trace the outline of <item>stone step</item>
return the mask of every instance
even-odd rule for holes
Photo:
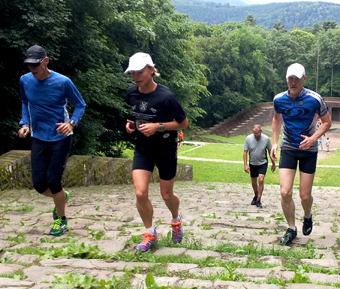
[[[340,284],[340,271],[338,251],[340,236],[336,229],[339,219],[338,208],[334,203],[340,192],[340,188],[322,187],[313,187],[314,203],[313,215],[314,225],[312,234],[306,237],[302,233],[302,210],[298,193],[293,196],[296,206],[296,224],[298,228],[298,235],[291,246],[279,246],[278,242],[287,227],[280,204],[279,186],[266,185],[262,199],[263,209],[250,205],[252,197],[250,181],[247,185],[212,183],[176,182],[175,191],[181,200],[181,211],[185,236],[181,244],[172,245],[171,239],[170,214],[159,192],[159,184],[150,184],[150,195],[154,208],[154,221],[159,237],[159,242],[151,252],[133,259],[135,246],[140,242],[143,231],[141,220],[135,207],[135,197],[133,185],[92,186],[67,188],[71,196],[66,208],[70,232],[60,237],[51,237],[48,233],[53,223],[52,216],[53,205],[50,199],[44,198],[32,190],[12,190],[0,191],[0,288],[23,288],[46,289],[50,287],[55,274],[61,275],[65,273],[80,274],[88,274],[98,279],[110,280],[114,277],[120,279],[127,273],[135,272],[130,281],[133,288],[142,288],[148,271],[153,272],[156,283],[165,286],[180,288],[283,288],[291,289],[304,288],[323,289]],[[71,243],[97,246],[109,257],[105,259],[82,259],[68,256],[50,257],[24,253],[31,248],[39,248],[41,253],[59,247],[68,248]],[[315,284],[288,283],[296,275],[297,267],[296,263],[302,266],[302,275]],[[24,280],[8,280],[7,276],[12,276],[22,269]],[[271,285],[268,278],[281,281]],[[156,268],[162,269],[163,274],[158,274]]]

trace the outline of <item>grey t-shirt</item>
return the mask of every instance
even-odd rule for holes
[[[271,150],[272,146],[272,145],[269,138],[265,134],[261,134],[261,137],[258,139],[255,138],[254,134],[249,134],[251,135],[248,135],[245,141],[243,148],[244,151],[248,151],[249,153],[249,163],[252,165],[260,165],[264,164],[268,162],[267,157],[267,150]]]

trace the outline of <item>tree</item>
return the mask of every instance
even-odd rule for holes
[[[257,25],[256,19],[252,16],[254,15],[249,14],[248,15],[245,20],[245,24],[253,26]]]

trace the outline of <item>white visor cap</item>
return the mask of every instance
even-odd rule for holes
[[[293,75],[300,79],[304,76],[305,76],[305,70],[304,66],[298,63],[293,63],[295,64],[290,65],[287,70],[286,77],[287,78]]]
[[[145,68],[147,65],[150,66],[154,67],[155,66],[150,55],[146,53],[141,52],[137,52],[129,58],[129,65],[127,69],[126,69],[124,73],[127,74],[128,72],[135,71],[139,71]]]

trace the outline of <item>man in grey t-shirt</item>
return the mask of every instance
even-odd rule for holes
[[[250,205],[255,205],[260,208],[262,208],[261,198],[264,187],[264,180],[268,165],[267,150],[269,154],[272,147],[270,140],[266,135],[262,134],[262,130],[261,126],[257,124],[253,128],[253,134],[248,135],[246,139],[243,147],[244,151],[243,155],[244,163],[244,169],[246,173],[250,173],[252,184],[253,189],[255,195]],[[276,168],[275,161],[272,160],[272,164],[271,171],[274,172]],[[247,157],[249,151],[249,165],[248,167]]]

